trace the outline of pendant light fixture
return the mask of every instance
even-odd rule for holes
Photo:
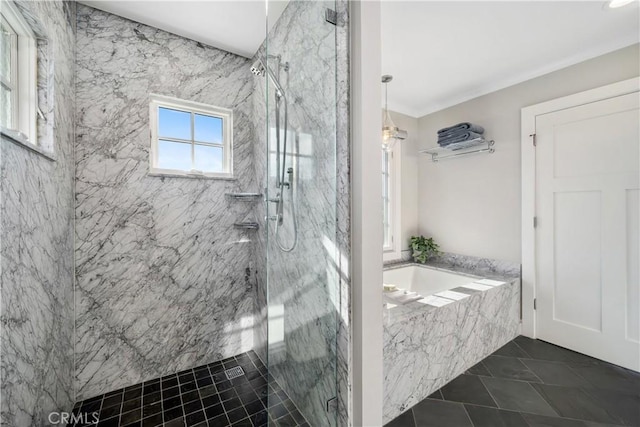
[[[403,140],[407,138],[407,132],[397,127],[393,121],[389,113],[388,107],[387,84],[393,80],[393,76],[389,75],[382,75],[382,82],[385,86],[385,107],[383,112],[382,143],[383,150],[387,151],[391,151],[397,140]]]

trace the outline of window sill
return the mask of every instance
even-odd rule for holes
[[[40,147],[33,144],[27,138],[22,135],[6,129],[2,128],[0,131],[3,140],[6,140],[23,147],[45,158],[50,161],[57,161],[53,152],[46,151]]]
[[[237,178],[232,175],[224,174],[220,175],[198,174],[194,174],[175,172],[165,172],[155,170],[157,171],[150,171],[147,176],[156,177],[183,178],[194,179],[217,180],[231,181],[235,181]]]
[[[401,251],[396,249],[392,247],[393,248],[383,248],[383,261],[385,262],[389,261],[393,261],[401,259],[402,257]]]

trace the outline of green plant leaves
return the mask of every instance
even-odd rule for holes
[[[427,238],[423,236],[412,236],[410,239],[410,246],[412,250],[412,256],[415,262],[424,263],[430,258],[439,254],[439,246],[434,242],[433,238]]]

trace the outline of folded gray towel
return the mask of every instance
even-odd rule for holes
[[[483,137],[482,135],[474,132],[465,132],[461,133],[457,133],[451,136],[445,137],[440,137],[438,140],[438,145],[443,146],[443,147],[452,144],[475,139]]]
[[[481,134],[484,132],[484,128],[478,125],[473,124],[469,122],[463,122],[450,127],[443,128],[437,131],[439,137],[453,132],[460,131],[469,131]]]

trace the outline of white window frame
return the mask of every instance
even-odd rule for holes
[[[3,6],[0,14],[7,25],[15,32],[17,39],[12,48],[12,70],[11,83],[3,81],[2,84],[12,89],[12,97],[13,115],[11,127],[7,129],[1,129],[15,140],[24,144],[38,147],[37,128],[37,112],[38,108],[37,93],[37,59],[36,36],[15,6],[11,1],[3,1]]]
[[[390,240],[387,245],[383,245],[383,261],[400,260],[402,255],[401,234],[401,170],[402,144],[397,142],[389,153],[388,171],[389,177],[388,194],[383,194],[383,204],[386,202],[384,198],[388,198],[389,210],[389,234]]]
[[[201,103],[165,96],[152,94],[150,98],[150,123],[151,137],[150,160],[150,175],[211,178],[216,179],[234,179],[233,172],[233,110]],[[160,107],[191,113],[192,120],[191,125],[191,134],[194,135],[194,114],[201,114],[222,119],[222,126],[223,140],[222,144],[201,143],[210,146],[221,146],[223,150],[223,172],[218,173],[197,171],[193,170],[189,171],[158,168],[158,115]],[[192,162],[194,154],[194,145],[201,142],[190,140],[182,140],[171,138],[161,138],[167,140],[192,144]]]

